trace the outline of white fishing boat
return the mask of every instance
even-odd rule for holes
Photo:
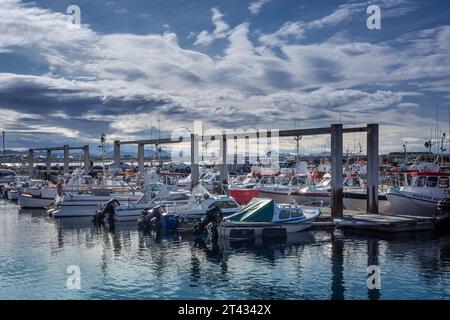
[[[343,198],[343,204],[346,210],[357,211],[366,212],[367,206],[367,191],[364,187],[359,189],[344,189]],[[378,210],[380,213],[391,214],[394,212],[392,207],[390,203],[387,198],[386,193],[380,190],[378,197]]]
[[[236,212],[241,209],[241,205],[232,197],[227,195],[213,195],[206,190],[200,183],[199,185],[195,186],[187,203],[165,201],[160,204],[165,204],[167,215],[171,215],[179,217],[181,220],[186,219],[187,222],[190,219],[197,219],[202,217],[206,214],[207,210],[213,207],[218,207],[222,212],[225,217]]]
[[[316,184],[312,183],[311,185],[301,188],[297,191],[291,192],[289,196],[290,199],[295,200],[298,204],[322,201],[325,205],[329,205],[331,202],[331,174],[325,174],[320,182]]]
[[[329,205],[331,202],[331,174],[325,174],[322,179],[318,184],[313,184],[307,187],[302,188],[297,192],[291,192],[289,199],[293,199],[300,204],[309,203],[321,201],[325,205]],[[343,177],[343,189],[349,191],[354,189],[359,191],[364,184],[363,180],[356,174],[351,174],[353,175]]]
[[[250,203],[239,211],[232,215],[223,219],[218,228],[219,235],[230,240],[239,240],[260,237],[267,238],[267,237],[284,235],[301,231],[309,228],[312,224],[321,214],[321,205],[317,207],[310,207],[288,204],[275,204],[274,200],[265,198],[254,198]]]
[[[18,200],[18,197],[21,192],[25,191],[26,188],[29,188],[35,186],[39,186],[44,184],[46,183],[42,180],[38,179],[28,179],[28,177],[18,176],[17,177],[15,182],[9,184],[8,190],[6,192],[6,198],[11,201]]]
[[[167,186],[164,185],[158,192],[154,197],[143,195],[139,200],[134,203],[121,203],[119,200],[119,205],[114,208],[113,217],[114,221],[136,221],[142,214],[144,210],[152,209],[154,207],[163,204],[169,204],[181,207],[182,206],[186,206],[189,202],[190,196],[190,192],[186,190],[168,190]],[[149,201],[149,197],[151,200]]]
[[[55,200],[56,194],[56,188],[49,186],[42,185],[40,186],[35,186],[23,189],[23,191],[18,194],[18,203],[21,209],[27,208],[38,209],[49,207]]]
[[[298,193],[298,190],[306,185],[308,181],[308,174],[298,174],[294,175],[280,175],[277,179],[275,184],[262,184],[255,187],[259,192],[259,196],[262,198],[269,198],[274,200],[278,203],[289,203],[292,199],[291,194]]]
[[[75,217],[92,217],[96,212],[100,208],[112,199],[116,200],[123,206],[131,207],[137,205],[138,200],[144,204],[150,201],[153,195],[160,191],[162,185],[159,181],[159,174],[155,171],[148,171],[144,177],[144,192],[139,192],[130,186],[122,189],[122,185],[113,183],[105,184],[106,187],[100,187],[96,184],[91,183],[94,187],[87,190],[82,194],[78,193],[65,193],[57,197],[54,207],[48,210],[48,213],[56,218]],[[120,190],[120,193],[114,192]],[[111,188],[108,186],[116,186]]]
[[[412,175],[412,180],[410,184],[399,188],[390,188],[386,194],[387,198],[392,206],[395,214],[400,215],[430,216],[434,216],[438,214],[437,202],[450,196],[450,184],[449,186],[450,173],[446,172],[415,172],[410,175]]]
[[[55,206],[46,211],[55,218],[72,217],[92,217],[99,208],[110,200],[115,199],[121,203],[130,205],[140,199],[142,195],[141,193],[135,194],[112,194],[102,196],[98,196],[90,194],[69,194],[57,197],[55,201]]]

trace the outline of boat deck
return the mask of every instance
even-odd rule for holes
[[[405,216],[401,216],[384,214],[369,214],[364,212],[344,210],[344,216],[343,221],[345,221],[347,225],[345,227],[341,225],[341,228],[365,231],[378,232],[401,232],[424,231],[434,230],[437,224],[448,218],[436,217]],[[331,228],[336,226],[336,224],[331,217],[331,208],[322,208],[322,213],[320,219],[313,223],[313,227],[318,229],[325,228]]]

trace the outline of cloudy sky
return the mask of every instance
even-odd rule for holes
[[[348,126],[370,123],[381,123],[381,151],[386,152],[399,150],[406,140],[410,149],[423,150],[423,142],[430,137],[439,104],[439,129],[448,133],[450,94],[450,1],[390,0],[367,1],[245,0],[228,1],[142,0],[120,1],[47,0],[38,1],[0,0],[0,129],[7,131],[7,148],[26,148],[34,146],[90,143],[94,148],[101,133],[107,131],[109,140],[157,137],[159,125],[163,136],[168,136],[175,127],[193,128],[193,120],[202,120],[205,128],[286,128],[327,126],[332,123],[341,122]],[[366,8],[375,3],[381,8],[381,30],[368,30]],[[74,4],[81,8],[81,29],[69,26],[66,8]],[[324,138],[303,139],[303,151],[326,150],[328,141]],[[351,150],[358,141],[364,144],[364,136],[349,136],[344,142]],[[294,147],[293,141],[285,141],[286,148]]]

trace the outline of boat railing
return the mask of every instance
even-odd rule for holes
[[[324,203],[324,201],[320,201],[321,200],[317,201],[314,201],[303,203],[299,206],[306,207],[312,207],[319,208],[319,209],[323,207]]]

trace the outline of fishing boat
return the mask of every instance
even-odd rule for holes
[[[303,187],[296,191],[290,193],[290,198],[301,204],[304,203],[308,203],[312,202],[321,201],[326,205],[329,205],[331,202],[331,175],[327,173],[323,176],[321,181],[316,184],[313,182],[308,186]]]
[[[92,217],[96,211],[103,205],[107,203],[109,200],[114,199],[121,203],[130,205],[140,199],[142,195],[141,193],[135,194],[112,194],[99,196],[97,195],[87,193],[85,194],[69,194],[56,197],[55,203],[54,207],[47,210],[48,214],[56,218],[73,217]]]
[[[309,186],[302,188],[296,192],[291,192],[289,198],[294,200],[300,204],[322,201],[325,205],[329,205],[331,202],[331,174],[325,174],[322,179],[318,184],[314,184],[314,183]],[[360,176],[356,174],[351,174],[348,176],[344,174],[343,181],[343,186],[344,190],[348,191],[355,190],[360,190],[362,185],[364,185],[364,183]]]
[[[6,191],[6,198],[11,201],[18,200],[18,197],[21,192],[25,191],[26,188],[30,188],[31,187],[41,185],[46,183],[42,180],[38,179],[28,179],[28,177],[26,177],[18,176],[15,182],[11,183],[8,185],[8,189]]]
[[[275,184],[265,184],[259,185],[255,188],[259,191],[259,196],[263,198],[269,198],[274,200],[278,203],[286,203],[292,201],[291,194],[298,193],[298,190],[306,185],[308,181],[308,175],[303,173],[302,174],[290,175],[286,175],[284,174],[279,176]]]
[[[254,198],[249,204],[234,214],[223,219],[219,226],[219,235],[230,240],[238,240],[259,237],[267,237],[284,235],[301,231],[310,227],[313,221],[317,219],[321,213],[321,204],[317,207],[309,207],[290,204],[275,204],[274,199],[260,198]]]
[[[23,191],[18,194],[18,203],[21,209],[25,208],[38,209],[49,207],[54,201],[57,193],[56,188],[46,183],[42,183],[25,189],[24,187]]]
[[[228,216],[235,213],[241,209],[241,205],[232,197],[227,195],[213,195],[206,190],[207,189],[200,184],[195,186],[187,203],[164,201],[158,204],[164,204],[166,211],[166,217],[175,217],[179,223],[179,229],[191,230],[194,224],[200,221],[205,215],[208,210],[214,207],[219,208],[224,216]]]
[[[343,198],[343,204],[346,210],[366,212],[367,204],[367,190],[364,188],[349,189],[344,189]],[[380,190],[378,196],[378,208],[380,213],[391,214],[394,212],[392,207],[390,203],[387,198],[386,193]]]
[[[450,193],[450,184],[449,186],[450,173],[446,172],[412,172],[412,180],[410,184],[399,188],[390,188],[387,193],[386,196],[393,208],[395,214],[400,215],[429,216],[434,216],[439,214],[437,205],[439,201],[449,197]]]
[[[112,219],[115,221],[135,221],[143,215],[143,211],[151,209],[159,205],[169,204],[173,205],[175,204],[180,207],[185,206],[189,203],[190,196],[190,192],[186,190],[169,190],[167,185],[163,185],[156,195],[150,195],[144,194],[139,200],[135,202],[120,203],[114,209]]]

